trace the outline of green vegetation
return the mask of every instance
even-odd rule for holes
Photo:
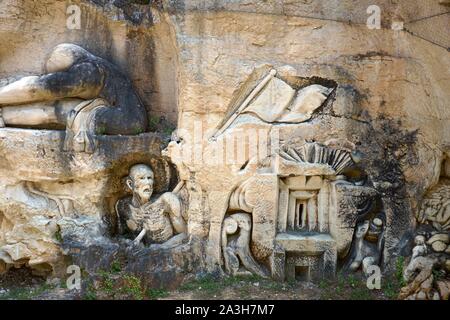
[[[31,287],[15,288],[10,290],[4,294],[0,294],[0,300],[30,300],[39,296],[45,292],[50,290],[54,288],[54,286],[45,283],[35,287]]]
[[[145,291],[140,279],[134,275],[122,272],[120,263],[116,261],[111,266],[110,271],[101,270],[98,274],[89,284],[84,294],[84,299],[90,300],[103,299],[123,299],[142,300],[145,296]]]
[[[122,271],[122,267],[120,261],[116,260],[112,262],[111,267],[110,269],[112,273],[117,273]]]
[[[153,132],[156,131],[157,131],[159,122],[160,122],[160,117],[156,116],[150,115],[148,121],[149,130]]]
[[[389,299],[397,299],[401,288],[405,286],[406,284],[403,277],[404,268],[405,264],[404,257],[401,256],[396,259],[395,271],[394,275],[385,279],[384,279],[383,291],[385,296]]]
[[[135,127],[133,131],[134,134],[137,135],[138,135],[144,132],[145,131],[141,128],[143,127]]]
[[[169,296],[169,292],[163,289],[157,289],[151,288],[147,290],[147,296],[149,299],[156,300],[160,298],[164,298],[168,296]]]
[[[124,275],[123,280],[124,278],[124,285],[122,289],[121,288],[121,293],[130,296],[135,300],[142,300],[144,297],[144,295],[140,279],[133,275]]]
[[[95,300],[115,299],[119,300],[130,299],[136,300],[151,299],[159,299],[169,297],[173,299],[181,298],[206,299],[214,298],[221,299],[251,299],[258,298],[275,299],[279,298],[286,299],[306,299],[343,300],[370,300],[397,299],[400,290],[405,284],[403,278],[404,258],[398,258],[393,274],[389,276],[383,276],[381,280],[381,289],[368,289],[367,280],[362,273],[352,274],[339,273],[334,279],[323,279],[317,283],[308,283],[295,281],[289,282],[280,282],[253,275],[228,277],[230,276],[221,277],[210,275],[205,275],[183,284],[177,290],[169,292],[163,288],[149,288],[148,283],[144,283],[138,276],[125,272],[122,262],[118,259],[113,261],[108,270],[102,270],[94,275],[88,275],[86,271],[82,270],[83,277],[85,281],[82,299]],[[56,287],[67,289],[64,280],[58,287],[45,284],[20,288],[14,288],[0,295],[0,299],[16,299],[23,300],[41,297]],[[436,270],[433,275],[438,279],[443,276],[442,271]]]
[[[222,287],[222,282],[210,275],[208,275],[195,280],[184,284],[178,289],[181,291],[186,291],[201,290],[209,292],[214,292],[218,290]]]
[[[100,289],[105,292],[108,296],[114,296],[115,294],[115,287],[114,289],[115,282],[111,276],[111,274],[105,271],[100,271],[100,273],[99,273],[102,279],[101,278],[100,285]]]
[[[161,133],[166,136],[170,136],[175,129],[175,126],[168,121],[163,117],[155,116],[149,116],[148,124],[149,130],[149,131],[153,132],[157,132]]]
[[[97,300],[97,296],[96,291],[92,283],[91,282],[88,286],[83,298],[86,300]]]
[[[398,282],[402,287],[406,285],[403,278],[404,267],[405,261],[404,263],[404,258],[405,257],[401,256],[397,258],[396,265],[396,271],[395,273],[396,279]]]
[[[399,293],[399,291],[401,287],[396,280],[391,278],[392,279],[387,279],[386,283],[383,287],[383,292],[385,296],[389,299],[396,299]]]
[[[371,290],[367,289],[367,287],[357,287],[350,291],[350,295],[349,300],[369,300],[373,299]]]
[[[106,132],[106,126],[98,126],[96,129],[96,135],[104,135]]]
[[[243,277],[229,277],[221,278],[215,277],[211,275],[207,275],[197,279],[193,281],[188,282],[182,285],[179,289],[181,291],[189,291],[200,290],[209,293],[213,293],[223,289],[227,287],[232,286],[241,282],[242,281],[251,281],[255,279],[255,276]]]
[[[58,227],[58,229],[55,233],[54,236],[55,238],[58,242],[62,242],[63,240],[61,233],[61,231],[59,229]]]
[[[335,279],[324,279],[320,281],[318,286],[321,290],[320,300],[363,300],[380,299],[381,290],[372,290],[367,287],[366,279],[362,275],[346,274],[339,273]]]
[[[194,292],[199,294],[204,297],[211,297],[212,295],[221,294],[226,288],[236,292],[240,299],[247,299],[252,297],[252,290],[275,292],[280,292],[288,288],[293,286],[293,284],[280,283],[270,279],[266,279],[255,275],[242,276],[226,277],[221,278],[208,275],[202,277],[184,284],[180,286],[179,291],[184,292]]]

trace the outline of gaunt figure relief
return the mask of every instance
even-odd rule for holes
[[[70,44],[60,44],[53,49],[45,64],[45,74],[37,76],[27,76],[0,88],[0,126],[51,128],[59,127],[66,128],[66,137],[64,149],[92,153],[95,148],[94,135],[134,135],[144,132],[147,128],[147,117],[146,110],[127,77],[120,72],[118,68],[109,62],[92,54],[78,45]]]
[[[119,229],[119,233],[124,235],[128,234],[135,238],[134,242],[135,246],[143,240],[148,244],[157,243],[164,243],[168,245],[174,245],[185,239],[187,228],[185,218],[183,215],[181,202],[178,196],[172,192],[166,192],[160,196],[152,197],[153,193],[154,175],[152,170],[149,166],[142,164],[137,164],[130,168],[128,177],[126,179],[126,185],[133,195],[119,200],[116,204],[116,212],[118,216]]]

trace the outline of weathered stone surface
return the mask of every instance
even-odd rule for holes
[[[122,187],[121,180],[127,173],[124,164],[130,165],[140,161],[147,161],[159,174],[154,186],[157,191],[166,190],[175,176],[170,177],[171,173],[168,163],[161,158],[161,140],[157,135],[150,133],[137,136],[110,136],[98,137],[98,148],[94,154],[63,152],[61,148],[64,138],[64,131],[42,131],[6,128],[0,130],[0,152],[2,159],[0,166],[1,191],[0,200],[0,256],[6,264],[29,265],[38,271],[50,272],[60,264],[61,255],[58,234],[61,227],[61,219],[80,216],[91,217],[95,223],[107,228],[102,219],[116,221],[110,207],[118,197],[126,192]],[[79,229],[80,237],[83,233],[83,229]]]
[[[167,16],[146,5],[127,5],[124,1],[112,1],[108,6],[105,1],[76,0],[69,4],[52,0],[45,0],[41,6],[32,6],[26,1],[3,1],[0,7],[1,25],[0,36],[3,41],[10,43],[10,47],[1,49],[0,78],[16,76],[42,73],[42,63],[55,45],[69,42],[81,45],[87,50],[116,64],[124,73],[128,75],[147,109],[155,121],[162,116],[175,126],[177,118],[177,93],[176,78],[177,52],[173,25],[166,23]],[[80,8],[81,24],[80,29],[69,29],[71,15],[66,12],[69,5],[76,5]],[[112,2],[123,3],[115,7]],[[34,59],[28,58],[31,51]],[[20,24],[22,31],[17,31]]]
[[[434,251],[437,252],[442,252],[446,250],[447,246],[447,244],[441,241],[435,241],[431,246]]]
[[[355,227],[357,223],[359,210],[365,203],[368,199],[374,201],[376,196],[376,190],[371,188],[361,188],[345,182],[332,182],[332,187],[336,192],[336,198],[335,202],[330,204],[330,232],[337,241],[337,249],[338,253],[341,258],[345,257],[349,252],[354,232]]]
[[[450,295],[450,281],[438,281],[436,282],[440,297],[443,300],[448,300]]]
[[[322,142],[335,137],[345,138],[355,144],[364,155],[361,166],[365,169],[381,199],[386,215],[386,241],[383,261],[389,269],[401,249],[399,245],[402,238],[415,224],[411,214],[417,213],[420,199],[438,180],[444,152],[448,152],[449,138],[448,128],[449,114],[444,102],[448,97],[448,82],[440,76],[443,65],[449,67],[450,61],[446,49],[432,45],[405,32],[398,32],[384,28],[375,32],[367,28],[361,15],[361,25],[349,27],[341,23],[310,19],[303,17],[319,4],[315,0],[310,4],[298,4],[283,21],[278,20],[285,5],[272,3],[259,6],[254,3],[243,6],[237,3],[220,3],[230,11],[196,11],[197,6],[191,3],[181,6],[174,5],[170,20],[178,26],[176,37],[182,54],[180,61],[180,128],[191,131],[195,122],[202,124],[204,131],[215,128],[227,112],[227,108],[235,93],[256,66],[268,63],[277,68],[289,63],[295,75],[308,77],[313,74],[324,79],[331,79],[337,83],[335,99],[329,113],[321,111],[315,120],[293,126],[279,126],[281,139],[287,143],[309,139]],[[226,187],[229,180],[229,171],[223,167],[224,175],[215,182],[208,180],[208,174],[217,177],[223,174],[198,165],[188,167],[190,171],[204,188],[217,190]],[[412,5],[395,7],[406,17],[412,17],[412,6],[418,10],[433,10],[417,2]],[[345,15],[343,8],[350,4],[346,0],[336,4],[336,15]],[[186,136],[182,143],[188,148],[193,139]],[[349,233],[345,242],[351,241],[353,224],[349,224]],[[201,8],[216,8],[212,2],[205,2]],[[444,8],[435,2],[433,8],[443,13]],[[330,39],[317,47],[315,39]],[[219,203],[215,197],[210,199],[210,208]],[[390,26],[389,16],[383,16],[385,26]],[[418,65],[417,60],[427,62]],[[326,15],[327,9],[319,14]],[[437,60],[431,61],[433,55]],[[299,11],[302,17],[296,16]]]
[[[383,9],[381,29],[367,28],[367,7],[373,4],[371,0],[315,1],[159,1],[146,5],[117,1],[75,0],[70,3],[81,7],[81,29],[67,28],[66,2],[47,0],[37,7],[26,1],[5,0],[0,5],[0,38],[5,45],[0,48],[0,67],[1,87],[24,75],[42,73],[42,62],[55,45],[65,42],[76,43],[115,64],[131,81],[150,115],[150,126],[168,134],[175,125],[178,129],[163,158],[160,152],[165,143],[150,133],[133,136],[98,137],[98,148],[92,155],[62,152],[63,132],[50,130],[0,129],[0,273],[9,266],[27,264],[42,272],[57,268],[60,262],[70,256],[91,270],[106,267],[121,253],[130,258],[129,268],[157,283],[170,283],[182,269],[196,272],[197,265],[212,271],[222,269],[221,233],[225,217],[239,210],[251,215],[252,227],[250,248],[256,260],[272,270],[272,275],[282,278],[284,265],[304,267],[314,259],[306,256],[294,256],[273,244],[283,225],[293,227],[297,240],[287,243],[290,251],[304,243],[302,232],[318,232],[309,239],[315,249],[326,236],[333,255],[329,260],[332,271],[349,253],[356,226],[365,221],[373,221],[376,214],[383,213],[383,271],[392,271],[398,254],[411,250],[415,226],[427,226],[426,239],[433,231],[441,234],[417,257],[425,259],[430,251],[437,251],[441,260],[448,254],[449,202],[450,91],[448,34],[413,22],[418,12],[433,19],[438,27],[448,25],[448,7],[440,1],[377,2]],[[169,190],[177,179],[184,181],[185,187],[180,197],[186,208],[187,232],[194,241],[173,249],[144,247],[142,256],[126,253],[122,242],[114,240],[108,230],[117,227],[113,204],[126,193],[121,182],[132,164],[147,163],[154,168],[157,192]],[[428,277],[434,266],[425,265],[427,275],[414,283],[403,296],[425,299],[437,297]],[[300,153],[307,144],[324,146],[300,161],[280,161],[280,145]],[[321,89],[307,99],[295,97],[309,88]],[[392,30],[391,23],[404,21],[405,30]],[[365,208],[367,200],[375,198],[375,208]],[[323,155],[332,148],[340,151],[329,157]],[[268,82],[255,90],[269,71]],[[329,140],[346,142],[333,148]],[[177,173],[168,163],[168,158],[177,165]],[[253,112],[242,112],[238,108],[243,105]],[[301,115],[289,119],[290,111]],[[205,264],[200,263],[205,249]],[[262,158],[250,152],[262,152]],[[244,188],[249,180],[254,185]]]
[[[77,265],[87,272],[87,280],[95,275],[101,270],[110,270],[114,262],[123,265],[122,271],[138,276],[146,288],[164,288],[173,289],[180,285],[183,281],[204,270],[203,244],[198,239],[192,238],[184,243],[172,248],[167,248],[155,246],[147,247],[133,247],[131,241],[112,241],[106,237],[100,237],[95,241],[87,242],[80,239],[78,240],[68,237],[63,240],[63,247],[68,248],[65,253],[71,259],[72,263]]]

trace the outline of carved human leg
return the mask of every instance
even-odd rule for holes
[[[54,101],[66,98],[94,99],[98,94],[101,86],[102,77],[100,73],[95,71],[95,67],[89,63],[82,63],[71,67],[67,71],[63,71],[36,76],[27,76],[0,88],[0,106],[11,105],[20,105],[33,103],[37,102]]]
[[[365,257],[362,262],[362,267],[363,271],[366,276],[369,275],[369,271],[368,268],[373,265],[376,265],[376,258],[371,256],[367,257]]]
[[[425,257],[420,256],[410,261],[408,265],[404,272],[403,276],[406,281],[411,281],[409,284],[401,289],[399,296],[400,299],[404,299],[416,292],[423,282],[432,277],[432,273],[434,266],[438,263],[437,259],[429,257]]]
[[[225,271],[230,274],[235,276],[238,272],[239,268],[239,260],[233,249],[229,247],[228,247],[226,248],[225,248],[223,253],[224,255],[224,259]]]
[[[244,267],[251,272],[258,275],[262,277],[267,277],[267,275],[254,259],[250,252],[250,250],[248,246],[247,247],[241,248],[237,248],[236,250],[237,254],[241,260]]]
[[[45,102],[33,103],[25,105],[11,106],[5,106],[1,108],[0,117],[3,121],[4,126],[44,126],[48,125],[63,129],[66,125],[67,121],[67,117],[71,110],[72,110],[84,100],[78,99],[66,99],[53,102]]]
[[[45,101],[55,100],[56,97],[53,96],[49,90],[45,90],[44,85],[40,83],[40,76],[27,76],[5,86],[0,88],[0,106],[11,105],[17,105]]]
[[[82,149],[77,151],[92,151],[92,135],[136,135],[146,131],[148,119],[146,110],[127,77],[121,73],[119,69],[105,60],[90,53],[77,45],[69,44],[61,44],[54,48],[46,64],[46,74],[35,76],[27,76],[6,85],[0,88],[0,108],[4,109],[3,116],[0,116],[0,126],[44,126],[50,124],[65,124],[66,118],[58,116],[58,109],[54,110],[60,100],[77,98],[89,104],[94,103],[99,99],[104,99],[103,108],[92,108],[88,114],[84,117],[84,112],[77,112],[81,117],[87,118],[85,126],[90,128],[67,134],[74,137],[79,133],[84,136],[84,147],[78,147],[76,142],[74,149]],[[69,142],[66,138],[66,149],[67,151]],[[80,106],[81,102],[72,106]],[[74,122],[73,116],[69,121]]]

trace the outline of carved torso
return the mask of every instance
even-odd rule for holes
[[[166,211],[166,205],[161,197],[156,197],[150,200],[150,202],[138,208],[133,206],[131,197],[127,197],[118,201],[116,208],[119,216],[119,232],[122,234],[129,234],[135,237],[144,227],[147,231],[146,236],[146,241],[149,243],[161,243],[166,241],[174,235],[174,231],[169,217]]]
[[[160,198],[146,207],[145,206],[143,223],[144,227],[147,231],[146,236],[148,240],[153,242],[162,243],[166,241],[174,235],[174,231],[170,219],[167,214],[164,201]]]

